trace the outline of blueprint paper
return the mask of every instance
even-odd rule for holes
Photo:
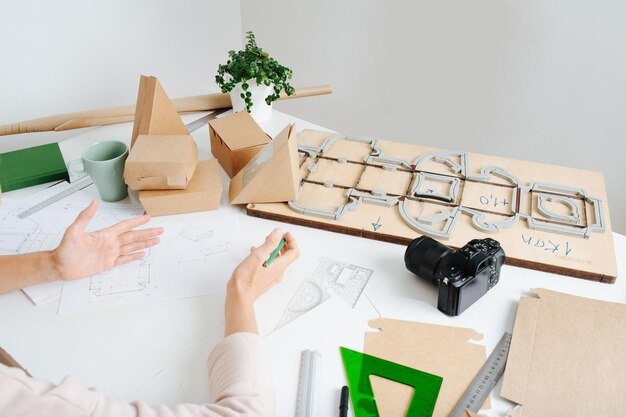
[[[58,312],[73,312],[198,296],[226,292],[226,284],[234,269],[248,253],[242,244],[239,223],[236,217],[230,216],[199,222],[158,223],[153,221],[145,227],[163,226],[165,230],[160,243],[148,251],[148,255],[141,260],[80,280],[65,283],[63,289]]]

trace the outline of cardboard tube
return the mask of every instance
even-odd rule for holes
[[[0,125],[0,136],[26,133],[76,129],[79,128],[118,123],[133,120],[135,109],[134,105],[120,106],[94,110],[61,114],[28,120],[4,125]],[[232,107],[229,94],[225,93],[210,94],[173,99],[172,102],[178,112],[193,112],[213,110]],[[280,99],[286,99],[306,97],[333,93],[330,85],[323,85],[296,89],[294,96],[287,96],[284,92],[280,94]]]
[[[89,119],[73,119],[66,122],[58,126],[53,130],[60,131],[76,129],[113,124],[126,122],[134,120],[134,115],[129,115],[127,116],[120,116],[108,117]]]

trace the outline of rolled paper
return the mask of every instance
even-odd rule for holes
[[[78,112],[60,114],[13,123],[0,125],[0,136],[25,133],[66,130],[126,122],[133,120],[136,105],[126,105],[114,107]],[[212,94],[185,97],[171,100],[178,113],[206,111],[232,107],[229,93],[216,93]],[[294,95],[288,97],[283,91],[280,95],[280,100],[328,94],[332,94],[332,87],[328,85],[323,85],[296,89]]]

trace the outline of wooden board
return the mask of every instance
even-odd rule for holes
[[[249,215],[405,245],[425,233],[450,246],[459,248],[472,239],[490,237],[499,241],[506,252],[507,264],[609,283],[615,282],[617,271],[604,178],[602,173],[477,154],[441,150],[425,146],[306,130],[298,136],[302,181],[298,197],[293,203],[249,204],[247,210]]]

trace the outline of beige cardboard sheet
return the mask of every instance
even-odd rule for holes
[[[462,395],[485,361],[486,355],[485,347],[471,342],[481,340],[483,336],[472,329],[382,318],[369,321],[370,327],[380,329],[379,331],[366,333],[365,340],[365,353],[436,375],[444,378],[434,412],[432,417],[448,417]],[[381,417],[405,417],[412,393],[411,388],[393,381],[372,377],[371,379],[378,409]],[[489,400],[487,400],[484,408],[490,408]]]
[[[623,349],[626,344],[626,305],[574,296],[544,289],[535,290],[538,298],[521,297],[513,332],[513,338],[502,385],[501,396],[522,405],[522,417],[564,417],[617,416],[626,414],[626,356]]]

